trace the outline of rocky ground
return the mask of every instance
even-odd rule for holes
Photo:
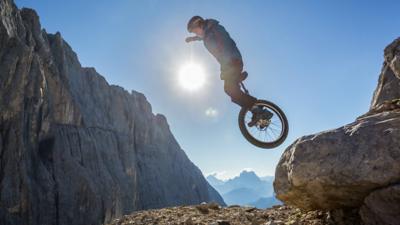
[[[227,207],[222,207],[214,203],[191,206],[182,206],[159,209],[154,210],[138,211],[113,221],[110,225],[145,225],[152,224],[165,225],[163,224],[178,225],[314,225],[337,224],[346,224],[345,222],[338,222],[333,218],[332,213],[320,211],[303,212],[299,209],[287,206],[277,206],[267,209],[259,209],[252,207],[231,206]],[[347,224],[358,224],[354,221]]]

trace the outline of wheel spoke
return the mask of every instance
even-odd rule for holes
[[[271,128],[269,128],[271,131],[275,136],[275,138],[279,135],[276,135],[275,131]]]
[[[266,133],[268,137],[271,137],[269,133],[267,131]],[[272,142],[272,140],[274,139],[270,138]]]
[[[266,143],[268,141],[267,132],[264,132],[264,136]]]
[[[279,132],[279,130],[274,128],[270,126],[269,128],[272,130]]]
[[[269,124],[279,128],[280,126],[275,124],[275,123],[270,122],[272,123]]]

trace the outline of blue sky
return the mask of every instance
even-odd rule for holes
[[[50,34],[59,31],[77,53],[83,66],[93,67],[111,83],[119,85],[128,90],[136,90],[144,93],[152,105],[154,112],[166,115],[173,133],[191,160],[206,174],[217,172],[224,178],[235,175],[245,168],[250,168],[260,175],[272,175],[280,156],[286,147],[300,136],[338,127],[352,121],[361,114],[367,111],[376,85],[383,58],[383,48],[399,35],[400,19],[397,15],[400,5],[398,1],[323,1],[309,0],[301,1],[233,0],[205,1],[119,0],[111,1],[89,0],[36,0],[16,0],[17,6],[34,8],[40,16],[42,25]],[[290,125],[289,137],[283,145],[273,150],[260,149],[249,144],[241,135],[237,126],[237,114],[240,108],[233,104],[223,91],[223,84],[219,77],[219,66],[200,42],[188,46],[185,42],[187,20],[194,15],[218,19],[236,42],[244,58],[245,68],[250,74],[246,84],[254,96],[276,102],[287,114]],[[188,92],[175,83],[179,68],[191,56],[205,67],[207,74],[207,83],[201,91]],[[214,117],[207,116],[205,112],[210,107],[218,111],[218,115]]]

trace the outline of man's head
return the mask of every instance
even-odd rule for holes
[[[197,36],[202,37],[204,36],[204,28],[203,30],[204,24],[204,19],[202,17],[198,16],[193,16],[189,21],[187,26],[187,30],[191,33],[195,33]]]

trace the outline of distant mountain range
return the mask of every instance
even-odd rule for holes
[[[267,208],[272,206],[281,204],[281,202],[274,197],[273,184],[274,177],[270,176],[260,177],[252,171],[243,171],[237,176],[232,178],[225,181],[217,178],[215,173],[207,176],[207,180],[222,196],[226,204],[231,205],[248,205],[253,206],[259,208]]]

